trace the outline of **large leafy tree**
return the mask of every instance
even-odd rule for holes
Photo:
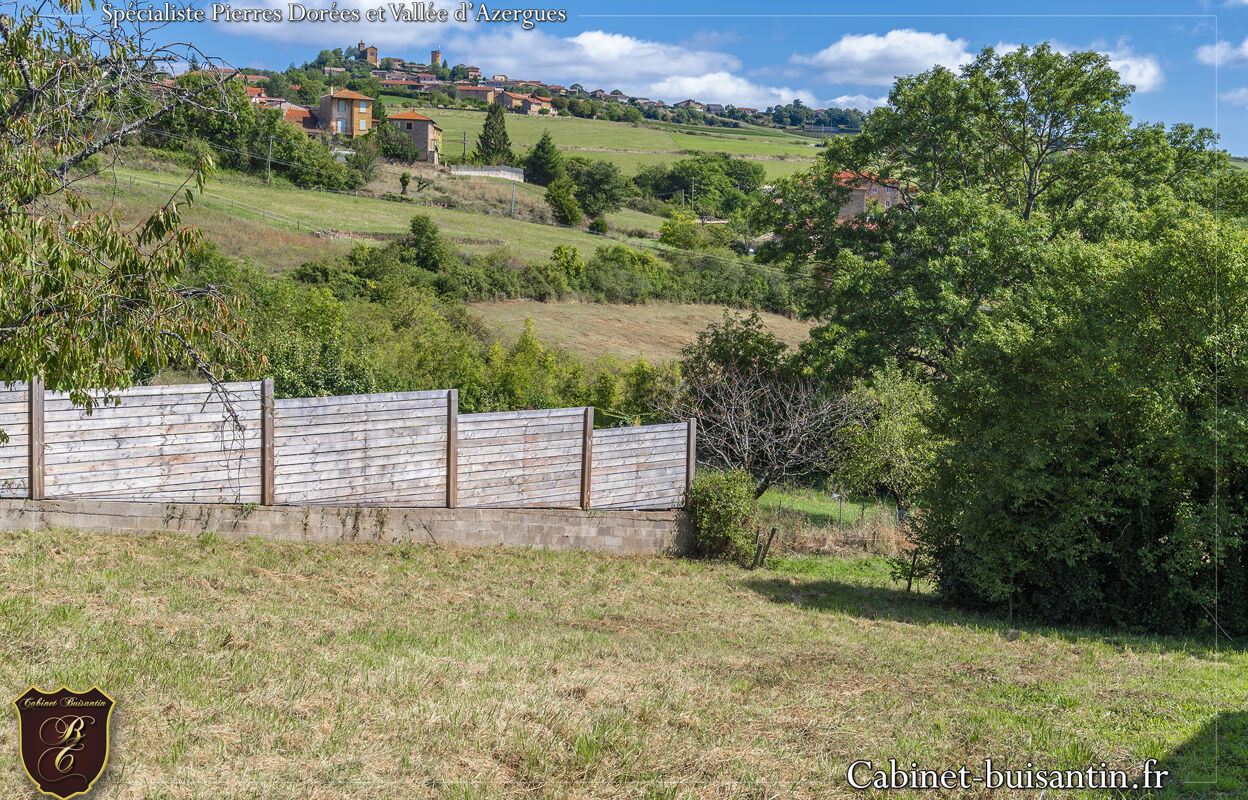
[[[212,160],[201,159],[179,193],[136,224],[94,206],[87,189],[111,178],[108,160],[122,140],[164,120],[175,108],[208,108],[227,76],[200,73],[199,81],[168,85],[157,67],[190,58],[185,49],[144,47],[145,38],[125,29],[96,28],[82,18],[79,0],[30,4],[0,18],[0,254],[0,382],[43,378],[49,388],[70,391],[76,402],[91,404],[88,388],[118,389],[133,383],[136,373],[173,365],[190,368],[215,381],[221,359],[242,358],[234,339],[235,317],[226,296],[213,285],[189,285],[183,281],[183,266],[200,239],[195,230],[182,225],[182,212],[207,177]],[[228,117],[229,107],[215,112]]]
[[[756,224],[777,234],[760,248],[760,257],[813,278],[800,284],[808,289],[807,304],[826,324],[815,332],[816,363],[857,376],[893,358],[937,379],[946,376],[945,362],[963,346],[968,336],[1008,298],[1027,291],[1044,263],[1043,251],[1069,236],[1088,241],[1135,236],[1147,208],[1181,201],[1232,207],[1213,186],[1225,172],[1225,156],[1212,149],[1213,133],[1188,126],[1132,126],[1123,108],[1132,90],[1097,53],[1059,53],[1043,45],[1001,53],[988,48],[959,73],[940,68],[895,82],[888,106],[871,113],[860,136],[831,139],[812,170],[778,182],[768,202],[756,204]],[[903,199],[887,210],[875,208],[855,219],[844,219],[844,209],[855,188],[882,184]]]

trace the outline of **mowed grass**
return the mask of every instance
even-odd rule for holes
[[[643,356],[654,363],[677,358],[681,349],[695,340],[698,333],[710,325],[722,322],[726,310],[723,306],[697,304],[653,303],[642,305],[614,305],[574,302],[544,302],[524,300],[489,303],[472,303],[469,309],[508,340],[514,340],[523,329],[526,320],[531,319],[539,339],[545,343],[560,345],[589,359],[605,355],[626,359]],[[765,326],[786,342],[795,346],[808,336],[811,323],[760,311]],[[748,312],[731,310],[733,314],[742,315]]]
[[[234,227],[242,221],[257,223],[264,228],[278,227],[309,236],[313,229],[331,229],[368,232],[400,232],[408,229],[411,217],[419,213],[429,216],[445,235],[490,240],[492,243],[465,246],[478,251],[496,249],[500,240],[524,261],[546,261],[557,245],[573,246],[586,255],[613,241],[579,230],[497,216],[416,204],[400,203],[367,196],[313,191],[275,184],[266,186],[260,178],[222,173],[215,177],[185,217],[189,223],[202,226],[211,239],[238,237]],[[184,174],[149,169],[121,168],[116,171],[122,180],[117,194],[126,196],[124,205],[148,210],[184,179]],[[102,180],[92,190],[97,203],[110,203],[113,194]],[[260,251],[247,253],[244,242],[240,255],[251,254],[261,261]],[[163,181],[166,187],[154,187],[142,181]],[[284,264],[303,262],[301,256],[287,259]],[[342,248],[338,245],[326,245],[327,252]],[[134,185],[127,182],[129,175],[139,180]]]
[[[626,174],[633,175],[643,167],[677,160],[688,156],[685,151],[723,151],[746,158],[756,157],[766,170],[768,178],[783,177],[809,165],[818,152],[812,140],[777,131],[773,135],[760,128],[705,128],[696,133],[690,133],[691,128],[645,124],[641,125],[570,117],[506,114],[508,136],[516,150],[526,150],[536,144],[545,130],[549,130],[557,146],[568,154],[612,161]],[[443,130],[443,152],[458,156],[464,152],[465,135],[467,152],[472,153],[486,116],[483,111],[421,107],[408,105],[421,113],[432,117]],[[387,108],[399,108],[401,99],[387,100]]]
[[[896,758],[934,768],[979,767],[987,756],[999,766],[1083,769],[1102,762],[1136,773],[1148,757],[1178,771],[1172,798],[1240,797],[1245,780],[1242,711],[1248,701],[1248,658],[1242,648],[1199,641],[1023,626],[1015,638],[1002,620],[943,607],[922,588],[908,595],[889,582],[881,559],[791,558],[757,571],[675,558],[363,544],[310,545],[167,535],[98,535],[48,530],[1,534],[0,680],[14,698],[32,684],[45,688],[98,686],[115,699],[110,767],[94,797],[122,800],[145,798],[798,798],[967,796],[926,792],[857,793],[846,783],[845,770],[854,760]],[[0,796],[35,798],[13,749],[0,774]],[[1220,723],[1222,761],[1215,779],[1211,731]],[[1037,793],[1002,790],[973,796],[1035,798]]]

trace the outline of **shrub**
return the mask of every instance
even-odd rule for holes
[[[587,229],[593,233],[604,234],[608,233],[609,229],[606,220],[600,217],[592,220]]]
[[[748,472],[738,470],[730,471],[703,470],[695,476],[688,498],[688,507],[694,523],[692,547],[693,554],[705,558],[724,558],[743,561],[752,555],[756,535],[755,522],[757,506],[754,494],[754,481]]]
[[[575,185],[567,177],[561,177],[551,182],[547,188],[546,197],[547,202],[550,206],[554,219],[561,224],[575,226],[580,224],[582,220],[582,211],[575,197]]]

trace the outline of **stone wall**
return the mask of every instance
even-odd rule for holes
[[[167,531],[191,534],[210,532],[233,538],[257,537],[277,541],[412,543],[467,547],[500,545],[562,550],[583,549],[619,554],[652,554],[681,552],[688,537],[688,521],[683,511],[610,511],[550,509],[493,509],[471,508],[441,509],[355,506],[150,503],[121,501],[0,499],[0,530],[59,528],[110,533],[145,533]]]

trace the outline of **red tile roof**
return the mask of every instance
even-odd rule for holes
[[[341,99],[364,100],[372,101],[375,98],[350,90],[343,89],[332,93],[332,97]]]
[[[432,121],[432,118],[413,111],[407,111],[403,112],[388,114],[387,118],[390,119],[411,120]]]

